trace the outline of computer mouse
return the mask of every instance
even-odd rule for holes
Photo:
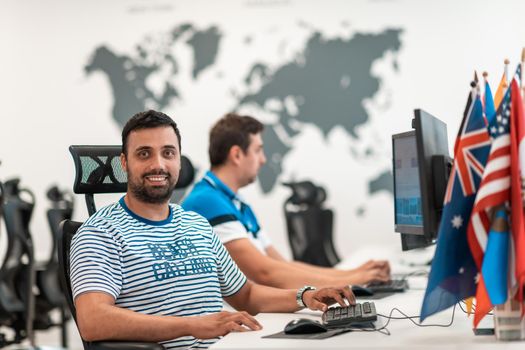
[[[309,319],[303,318],[298,318],[300,319],[295,319],[291,321],[285,326],[284,331],[287,334],[306,334],[326,332],[327,328],[317,321]]]
[[[363,286],[357,285],[352,285],[352,290],[353,294],[357,297],[372,296],[374,295],[374,292],[369,288]]]

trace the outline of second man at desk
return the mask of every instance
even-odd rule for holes
[[[209,154],[211,169],[195,186],[182,204],[185,209],[199,213],[208,220],[237,264],[250,280],[266,285],[283,288],[296,288],[308,283],[320,287],[325,286],[351,284],[364,284],[374,281],[386,281],[390,279],[390,270],[388,262],[371,260],[353,270],[341,270],[319,267],[300,262],[285,260],[272,244],[260,226],[254,213],[250,207],[238,194],[239,189],[254,182],[260,169],[266,162],[262,138],[263,124],[253,117],[228,114],[219,120],[211,129],[209,139]]]

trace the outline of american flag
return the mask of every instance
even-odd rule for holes
[[[489,237],[490,219],[490,211],[497,206],[506,204],[510,198],[511,164],[510,111],[511,105],[509,88],[506,93],[496,113],[496,117],[491,122],[488,127],[492,139],[492,143],[489,156],[475,201],[467,232],[469,246],[478,270],[481,271]],[[494,277],[481,274],[478,278],[476,294],[477,305],[474,320],[475,327],[492,308],[492,303],[485,282],[492,283]],[[494,256],[484,263],[497,263],[499,258]],[[506,251],[501,253],[501,258],[507,260]]]

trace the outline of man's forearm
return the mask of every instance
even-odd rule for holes
[[[156,342],[169,340],[191,334],[190,320],[179,317],[161,316],[146,315],[112,305],[98,302],[96,299],[77,303],[77,321],[82,338],[87,341],[110,340],[149,341]]]
[[[303,262],[297,261],[291,261],[290,264],[303,269],[312,273],[321,273],[325,275],[337,278],[343,278],[348,277],[350,271],[340,270],[333,268],[323,267],[317,266]]]
[[[390,279],[388,269],[384,271],[378,268],[370,268],[366,269],[362,268],[361,269],[357,268],[348,270],[336,270],[338,269],[320,267],[301,262],[294,261],[291,264],[298,268],[301,268],[310,273],[324,276],[334,281],[333,284],[323,284],[315,285],[321,287],[340,286],[357,284],[359,285],[368,283],[374,280],[386,280]]]
[[[282,289],[265,286],[248,281],[242,289],[234,296],[226,299],[229,303],[237,309],[246,311],[253,315],[262,312],[270,313],[273,312],[294,312],[299,310],[296,300],[297,289]]]
[[[267,280],[270,281],[263,284],[279,288],[299,288],[305,285],[312,285],[318,287],[328,287],[341,286],[348,284],[345,277],[325,273],[320,270],[305,268],[299,264],[287,262],[277,262],[274,267],[269,273]]]
[[[248,281],[235,295],[225,298],[233,307],[254,314],[261,312],[294,312],[301,309],[297,302],[297,296],[298,290],[292,289],[284,290],[258,285],[252,282]],[[355,298],[348,286],[341,288],[323,288],[316,290],[303,290],[301,297],[302,304],[312,310],[317,310],[326,311],[331,304],[338,303],[342,306],[350,304],[355,304]]]
[[[170,316],[160,316],[146,315],[114,306],[112,297],[101,293],[90,293],[78,297],[76,301],[77,309],[77,321],[82,338],[87,341],[106,340],[147,341],[155,342],[166,341],[188,335],[200,339],[210,339],[225,335],[232,331],[242,331],[248,329],[256,330],[261,329],[261,325],[252,317],[245,313],[223,311],[215,313],[184,317]]]
[[[329,274],[309,271],[309,270],[286,261],[282,261],[263,254],[246,238],[232,241],[224,244],[238,265],[248,278],[257,283],[278,288],[300,288],[306,284],[320,287],[323,286],[339,286],[344,285],[342,278],[334,277]]]

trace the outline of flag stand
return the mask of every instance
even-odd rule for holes
[[[503,304],[495,306],[493,311],[494,315],[495,329],[495,334],[497,339],[502,341],[525,340],[525,317],[521,318],[522,312],[522,304],[514,300],[510,295],[506,302]]]

